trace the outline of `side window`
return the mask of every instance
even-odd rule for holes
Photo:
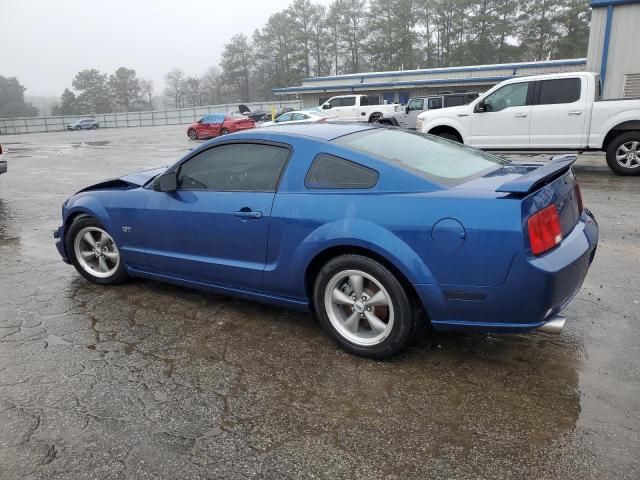
[[[291,114],[283,114],[274,121],[277,123],[281,123],[291,121]]]
[[[368,95],[365,97],[367,100],[367,104],[370,105],[380,105],[380,99],[379,95]]]
[[[459,106],[464,105],[465,103],[465,97],[461,95],[452,95],[454,96],[445,97],[444,102],[444,107]]]
[[[573,103],[580,98],[581,90],[581,82],[580,78],[561,78],[563,79],[544,80],[540,82],[540,90],[538,105]]]
[[[301,113],[297,113],[293,114],[292,120],[296,121],[303,120],[310,118],[306,115]]]
[[[424,99],[420,98],[421,99],[412,99],[407,106],[407,107],[409,111],[424,110]]]
[[[529,82],[523,82],[506,85],[491,94],[484,99],[485,107],[485,112],[497,112],[505,109],[511,107],[523,106],[526,105],[527,95],[529,86]]]
[[[178,173],[178,190],[241,191],[275,191],[278,180],[289,155],[289,150],[283,147],[259,144],[240,143],[223,145],[211,148],[200,153],[182,165]]]
[[[342,101],[341,103],[342,98],[340,97],[338,97],[333,99],[329,102],[330,108],[334,108],[339,107],[342,105]]]
[[[305,179],[305,187],[313,189],[369,189],[376,185],[379,176],[377,171],[353,162],[331,155],[322,153],[316,156],[309,170]]]
[[[353,96],[349,97],[343,97],[342,100],[341,106],[354,106],[356,102],[356,98]]]
[[[442,108],[442,100],[441,96],[436,98],[432,98],[428,99],[428,108],[429,110],[438,109]]]

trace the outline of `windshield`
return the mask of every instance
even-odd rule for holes
[[[376,128],[343,136],[336,139],[336,143],[355,150],[360,151],[393,163],[438,183],[450,186],[458,185],[497,169],[509,162],[495,156],[432,135],[395,129],[380,129]]]

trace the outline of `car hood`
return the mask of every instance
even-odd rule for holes
[[[114,178],[103,181],[87,187],[76,193],[100,190],[125,190],[133,188],[137,188],[143,186],[156,176],[165,172],[168,167],[164,167],[156,168],[126,175],[118,178]]]
[[[450,116],[455,116],[459,114],[469,114],[470,105],[463,105],[461,106],[449,107],[426,111],[419,114],[418,117],[421,119],[433,118],[433,117],[445,115]]]

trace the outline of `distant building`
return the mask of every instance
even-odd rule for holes
[[[640,38],[638,34],[640,23],[640,0],[591,0],[592,13],[586,70],[600,73],[603,84],[603,98],[623,98],[640,97]]]
[[[585,71],[587,59],[575,59],[454,67],[382,72],[373,72],[310,78],[304,79],[302,86],[297,86],[273,89],[273,93],[287,99],[301,98],[304,108],[316,107],[333,96],[352,93],[365,94],[378,94],[388,103],[405,103],[412,96],[424,96],[437,93],[458,92],[483,92],[499,82],[516,76],[577,71]]]

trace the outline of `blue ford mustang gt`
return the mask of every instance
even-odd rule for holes
[[[415,329],[426,323],[433,329],[493,332],[559,331],[565,321],[558,314],[580,289],[596,250],[599,227],[590,212],[585,208],[571,166],[576,157],[558,157],[547,163],[513,163],[449,141],[416,132],[367,125],[311,124],[260,128],[207,141],[170,167],[132,174],[88,187],[69,198],[63,206],[63,224],[54,233],[61,256],[89,280],[102,285],[119,283],[132,275],[315,311],[323,327],[340,346],[353,353],[374,358],[388,357],[405,346]]]

